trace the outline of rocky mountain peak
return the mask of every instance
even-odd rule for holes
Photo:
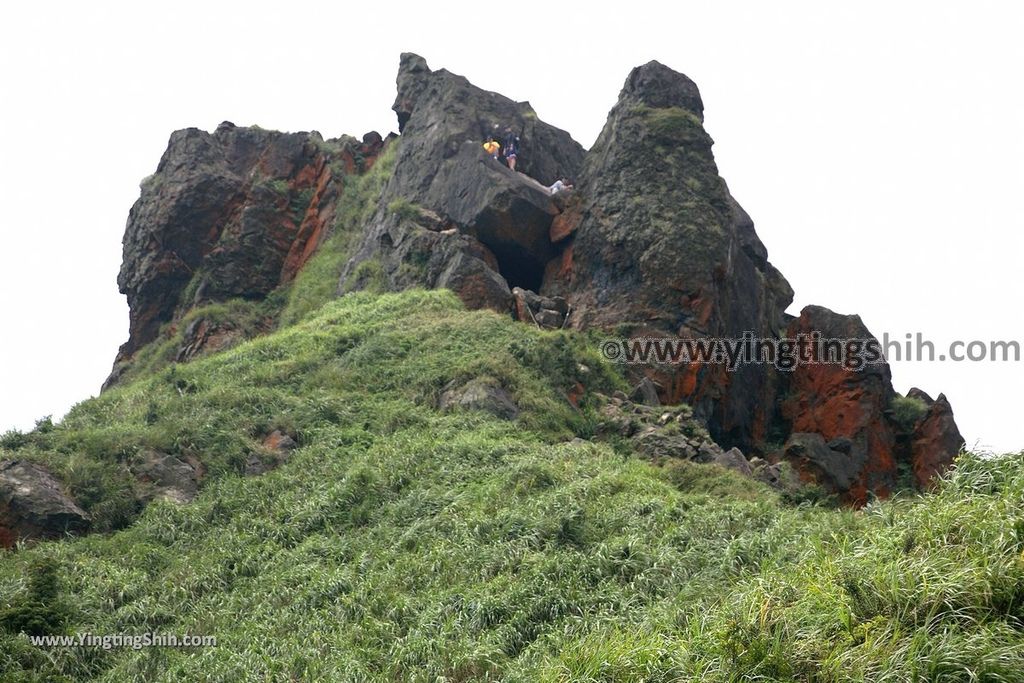
[[[691,112],[703,123],[703,104],[697,85],[685,75],[675,71],[657,61],[653,60],[643,65],[634,68],[629,75],[619,96],[619,104],[638,104],[654,108],[662,108],[679,107]]]
[[[397,80],[397,94],[395,102],[392,108],[398,117],[399,132],[404,132],[405,125],[410,117],[421,92],[426,85],[431,70],[424,58],[413,53],[402,53]]]
[[[483,89],[444,69],[432,70],[422,56],[405,52],[400,58],[394,107],[401,136],[387,140],[375,133],[325,142],[318,133],[281,133],[223,123],[212,134],[194,129],[175,132],[154,176],[143,183],[141,196],[129,215],[120,285],[131,306],[131,337],[118,356],[112,382],[143,347],[161,338],[201,302],[263,299],[284,290],[335,228],[335,214],[347,212],[343,188],[370,168],[391,140],[395,165],[349,234],[336,293],[365,289],[448,288],[470,308],[488,308],[543,328],[608,329],[629,337],[738,338],[747,333],[766,340],[817,329],[834,336],[872,337],[859,318],[808,306],[797,320],[785,313],[794,290],[770,261],[753,223],[720,176],[703,122],[703,102],[695,82],[655,60],[631,70],[594,146],[587,152],[566,132],[543,121],[531,106]],[[920,486],[949,464],[962,443],[947,401],[908,397],[922,408],[912,424],[896,420],[889,368],[884,362],[858,374],[831,366],[803,366],[786,373],[767,363],[750,363],[731,371],[721,364],[696,362],[674,366],[644,366],[633,375],[667,404],[686,403],[718,444],[775,461],[788,460],[805,476],[859,504],[871,493],[894,491],[909,470]],[[202,319],[190,322],[177,358],[182,361],[260,331]],[[519,146],[515,169],[484,151],[483,142],[512,136]],[[554,193],[551,184],[569,178],[576,189]]]

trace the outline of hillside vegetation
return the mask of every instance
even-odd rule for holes
[[[934,493],[870,505],[863,512],[786,503],[770,489],[723,468],[680,462],[658,467],[636,457],[625,444],[596,441],[602,415],[586,398],[577,409],[564,396],[579,381],[590,396],[624,387],[622,379],[598,359],[596,339],[578,333],[543,332],[488,311],[467,312],[451,293],[412,291],[399,294],[352,294],[329,303],[291,327],[189,364],[171,366],[78,405],[61,423],[2,438],[2,456],[41,461],[61,476],[103,533],[17,549],[0,559],[0,681],[734,681],[749,680],[878,681],[1020,681],[1024,665],[1024,460],[1020,455],[995,459],[964,455]],[[197,457],[207,469],[202,491],[190,504],[155,502],[140,510],[120,463],[144,448]],[[45,633],[138,634],[150,632],[217,636],[216,648],[38,648],[20,631]],[[523,412],[512,422],[474,411],[440,412],[436,397],[450,382],[492,377],[508,389]],[[294,434],[300,448],[278,469],[257,477],[242,477],[245,462],[273,429]]]

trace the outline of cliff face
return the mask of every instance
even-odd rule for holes
[[[582,199],[561,220],[574,227],[560,260],[548,269],[544,290],[568,297],[577,312],[571,323],[579,327],[629,325],[638,336],[662,336],[738,338],[747,330],[762,338],[774,338],[786,324],[784,311],[794,296],[789,284],[767,260],[767,251],[755,233],[752,221],[730,194],[719,174],[711,151],[712,141],[703,128],[703,104],[695,83],[654,61],[631,72],[598,140],[587,155],[578,190]],[[650,372],[668,403],[689,402],[723,443],[748,450],[764,440],[778,417],[774,399],[779,383],[769,365],[747,365],[731,373],[721,365],[695,364],[675,372]]]
[[[207,303],[241,299],[258,300],[292,279],[321,243],[333,219],[338,197],[346,176],[368,169],[384,143],[378,134],[369,134],[361,144],[352,139],[324,142],[318,133],[281,133],[223,123],[212,135],[194,128],[175,132],[155,174],[143,181],[141,196],[130,212],[124,239],[124,261],[117,281],[121,292],[127,296],[130,309],[129,339],[119,350],[109,384],[123,373],[139,349],[159,338],[162,327],[178,322],[189,310]],[[210,331],[199,324],[182,349],[203,343],[203,333]]]
[[[360,289],[450,288],[471,308],[489,308],[539,326],[613,330],[631,337],[738,338],[745,333],[769,339],[817,330],[826,336],[871,337],[858,318],[810,306],[797,319],[784,313],[794,298],[791,287],[771,263],[750,219],[719,176],[696,84],[656,61],[632,70],[595,145],[587,153],[569,134],[541,121],[530,106],[473,86],[464,77],[431,68],[417,54],[401,56],[394,107],[400,130],[393,171],[356,228],[337,287],[338,294]],[[223,124],[213,135],[191,129],[175,133],[155,175],[146,181],[128,222],[120,286],[131,306],[130,338],[118,354],[112,381],[149,345],[201,304],[239,298],[258,301],[287,286],[331,231],[345,184],[369,168],[387,143],[378,135],[324,142],[317,133],[284,134]],[[689,404],[718,444],[777,462],[786,460],[804,477],[856,504],[904,485],[924,486],[950,463],[962,444],[948,402],[914,390],[908,400],[920,409],[912,421],[898,419],[888,365],[880,363],[856,373],[837,366],[803,365],[787,373],[768,363],[746,364],[731,372],[723,364],[694,362],[680,367],[648,366],[641,371],[657,401]],[[179,360],[228,345],[240,332],[201,320],[190,324]],[[492,135],[501,140],[509,130],[519,136],[521,152],[516,173],[484,152],[482,142]],[[546,187],[560,177],[575,180],[576,190],[552,195]]]
[[[561,176],[575,176],[583,162],[584,150],[567,133],[540,121],[528,103],[519,103],[473,86],[466,79],[443,70],[431,71],[422,57],[404,53],[400,64],[397,99],[394,104],[402,134],[394,171],[365,230],[365,234],[342,277],[341,291],[366,285],[357,272],[361,264],[370,261],[378,263],[389,288],[416,286],[452,288],[468,306],[508,311],[512,301],[510,286],[522,285],[538,290],[546,263],[557,254],[547,234],[558,208],[545,187]],[[485,154],[481,142],[491,135],[501,140],[509,129],[519,136],[524,151],[517,173]]]

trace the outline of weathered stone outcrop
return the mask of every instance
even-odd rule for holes
[[[261,299],[278,286],[291,280],[324,239],[333,222],[337,200],[345,175],[361,172],[371,165],[385,143],[377,133],[368,134],[361,144],[353,139],[323,141],[318,133],[282,133],[224,123],[212,134],[194,128],[174,132],[155,174],[143,181],[141,196],[130,212],[124,239],[124,260],[118,280],[120,291],[127,296],[130,309],[129,340],[120,348],[110,380],[115,382],[138,349],[157,338],[163,325],[177,321],[194,306],[236,298]],[[188,338],[182,356],[193,357],[204,340],[203,334]]]
[[[531,291],[515,287],[511,290],[514,301],[514,315],[516,319],[536,325],[543,329],[560,329],[564,327],[570,312],[569,306],[565,299],[558,297],[542,297]]]
[[[177,503],[188,503],[195,497],[204,474],[204,468],[197,459],[153,451],[148,451],[140,454],[130,468],[138,484],[138,499],[146,503],[152,500],[165,500]]]
[[[421,56],[405,52],[400,58],[396,99],[392,109],[397,113],[403,145],[395,172],[396,189],[402,190],[411,201],[445,201],[450,195],[442,180],[433,175],[443,160],[452,157],[467,140],[481,144],[490,134],[500,138],[508,128],[520,136],[522,154],[516,169],[546,185],[563,176],[574,177],[583,162],[584,150],[568,133],[541,121],[529,102],[516,102],[499,94],[476,87],[465,78],[442,69],[432,71]]]
[[[446,386],[439,399],[438,408],[444,411],[449,411],[457,409],[472,410],[479,410],[490,413],[499,418],[511,420],[516,418],[520,411],[513,398],[508,392],[497,380],[487,377],[478,377],[460,385],[454,381]]]
[[[885,497],[897,483],[898,465],[894,452],[895,434],[886,414],[894,395],[889,367],[885,362],[868,364],[855,371],[836,363],[800,364],[793,372],[788,385],[788,397],[783,406],[783,412],[794,434],[785,448],[788,458],[796,435],[809,433],[819,435],[824,442],[829,442],[832,451],[844,455],[813,459],[802,456],[792,459],[793,464],[807,477],[823,483],[834,491],[843,492],[853,502],[864,503],[869,491]],[[873,338],[858,316],[838,314],[820,306],[807,306],[787,330],[787,338],[819,333],[823,339],[869,339]],[[825,478],[801,469],[808,461],[825,471]],[[804,451],[811,451],[810,447],[801,440],[800,444]],[[827,463],[836,463],[835,467],[828,467]]]
[[[389,288],[399,289],[412,286],[449,287],[470,307],[510,311],[510,286],[539,289],[546,265],[558,254],[548,234],[559,209],[545,187],[559,177],[574,176],[582,164],[584,150],[566,133],[541,121],[528,103],[520,103],[473,86],[464,78],[443,70],[432,71],[420,56],[403,53],[398,76],[398,93],[394,107],[402,133],[394,174],[384,191],[362,241],[342,275],[341,291],[365,286],[359,277],[362,264],[374,262]],[[516,173],[487,155],[481,145],[490,134],[500,138],[508,127],[520,137],[522,151]],[[425,212],[438,217],[438,224],[456,232],[460,239],[442,239],[428,234],[432,226],[415,218]]]
[[[79,534],[87,532],[90,526],[90,518],[64,491],[59,482],[42,466],[23,460],[0,460],[0,547],[9,548],[22,540],[58,538],[68,534]]]
[[[747,330],[763,337],[775,337],[785,324],[784,310],[792,300],[792,289],[767,259],[767,251],[755,233],[751,219],[733,199],[719,174],[711,151],[712,141],[703,128],[703,103],[694,82],[654,61],[631,72],[602,132],[586,158],[574,200],[558,218],[554,236],[568,242],[561,259],[550,264],[541,293],[562,295],[575,307],[571,323],[577,327],[632,326],[637,336],[738,337]],[[649,371],[663,389],[665,403],[689,402],[721,443],[750,450],[766,439],[770,426],[777,421],[778,379],[769,367],[750,365],[729,373],[721,365],[696,365],[674,369]]]
[[[911,485],[925,487],[939,473],[949,467],[963,444],[948,402],[943,395],[936,402],[919,389],[912,389],[909,396],[928,406],[924,415],[911,425],[900,425],[893,415],[891,407],[897,395],[892,386],[889,365],[883,360],[853,370],[836,363],[804,363],[795,368],[787,382],[783,413],[792,431],[780,457],[793,465],[803,479],[817,483],[851,503],[864,504],[870,494],[885,497],[895,489]],[[818,333],[823,340],[869,340],[874,338],[857,315],[843,315],[818,306],[807,306],[787,330],[787,338]]]
[[[821,485],[831,492],[851,492],[861,503],[866,489],[862,481],[863,471],[869,463],[869,453],[867,449],[854,444],[849,438],[839,437],[826,443],[825,438],[819,433],[795,432],[790,435],[784,449],[784,457],[804,479]],[[887,487],[890,482],[884,482]]]
[[[909,455],[916,484],[923,488],[933,483],[934,479],[948,468],[965,444],[954,419],[952,409],[944,394],[939,394],[938,398],[934,400],[922,390],[913,387],[907,396],[918,398],[928,406],[927,412],[914,426]]]

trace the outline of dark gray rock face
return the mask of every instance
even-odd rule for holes
[[[525,290],[519,287],[513,287],[512,294],[514,301],[514,314],[517,319],[537,326],[542,329],[560,329],[564,327],[570,312],[569,304],[562,297],[543,297],[530,290]]]
[[[464,78],[443,70],[432,71],[421,57],[405,53],[401,58],[395,106],[402,134],[394,171],[360,245],[342,275],[341,291],[363,287],[359,277],[361,263],[377,262],[389,289],[417,286],[452,288],[470,308],[488,307],[507,312],[511,303],[509,286],[539,289],[546,266],[558,254],[549,237],[551,224],[559,209],[545,187],[561,176],[573,177],[582,165],[584,150],[566,133],[539,120],[528,103],[520,103],[473,86]],[[485,153],[481,145],[490,134],[500,138],[509,127],[521,138],[519,162],[515,173]],[[436,224],[457,232],[461,239],[441,239],[427,234],[435,227],[418,218],[424,214],[438,217]]]
[[[213,134],[193,128],[174,132],[155,173],[142,183],[141,195],[130,212],[123,243],[124,259],[118,279],[119,290],[127,296],[130,312],[129,340],[120,348],[109,383],[115,382],[138,349],[157,338],[163,325],[175,321],[196,305],[235,298],[260,299],[295,276],[330,230],[344,175],[358,173],[373,162],[385,143],[376,133],[367,135],[362,144],[350,138],[325,143],[318,133],[283,133],[222,123]],[[183,355],[193,357],[197,349],[187,349]]]
[[[397,96],[393,107],[398,117],[403,143],[395,173],[396,188],[410,201],[428,203],[432,191],[434,201],[442,201],[450,195],[443,182],[437,182],[431,170],[439,168],[444,159],[452,158],[467,140],[482,144],[488,136],[495,135],[500,141],[508,127],[520,137],[520,154],[517,170],[547,186],[560,177],[574,177],[582,165],[584,150],[568,133],[541,121],[528,102],[516,102],[497,93],[486,91],[473,85],[466,79],[443,69],[432,71],[422,57],[406,52],[401,56],[397,81]]]
[[[655,427],[647,427],[634,437],[634,442],[638,452],[645,457],[655,461],[666,459],[683,459],[690,460],[696,458],[700,444],[696,441],[681,434],[673,433],[668,433]]]
[[[753,477],[753,471],[749,462],[739,449],[734,448],[715,455],[713,462],[718,465],[726,468],[734,470],[748,477]]]
[[[633,400],[643,403],[647,405],[656,406],[660,405],[657,389],[656,385],[648,378],[643,377],[633,391],[630,397]]]
[[[739,337],[746,331],[771,338],[785,325],[784,311],[792,299],[792,290],[778,271],[768,263],[766,249],[757,237],[750,218],[734,200],[719,175],[711,150],[712,141],[703,128],[703,106],[697,87],[690,79],[654,61],[632,70],[602,132],[586,159],[575,194],[580,197],[558,218],[557,235],[571,234],[562,259],[550,268],[540,293],[564,295],[574,306],[572,324],[577,327],[610,327],[631,323],[640,336]],[[721,443],[746,449],[765,439],[769,426],[777,420],[775,405],[777,379],[770,367],[749,365],[729,374],[724,367],[707,364],[648,374],[662,386],[664,403],[689,402]]]
[[[20,540],[57,538],[67,534],[81,534],[87,532],[90,526],[89,516],[69,497],[65,494],[59,482],[43,467],[23,460],[0,461],[0,547],[10,548]]]
[[[118,282],[131,307],[131,338],[120,353],[126,357],[156,336],[159,326],[171,319],[186,285],[197,271],[204,270],[205,278],[193,296],[215,300],[236,296],[253,298],[267,293],[281,281],[282,269],[298,227],[295,215],[289,215],[289,196],[272,185],[273,180],[297,177],[302,170],[306,177],[296,190],[309,189],[323,170],[324,160],[309,134],[285,134],[224,124],[213,135],[197,129],[175,131],[155,174],[143,183],[142,194],[131,211],[124,239],[124,260]]]
[[[832,442],[826,443],[821,434],[798,432],[791,434],[784,448],[784,459],[790,462],[799,473],[813,473],[815,481],[825,486],[832,491],[848,491],[857,483],[868,460],[868,453],[862,449],[849,449],[849,442],[845,442],[846,450],[838,450],[845,444]]]

